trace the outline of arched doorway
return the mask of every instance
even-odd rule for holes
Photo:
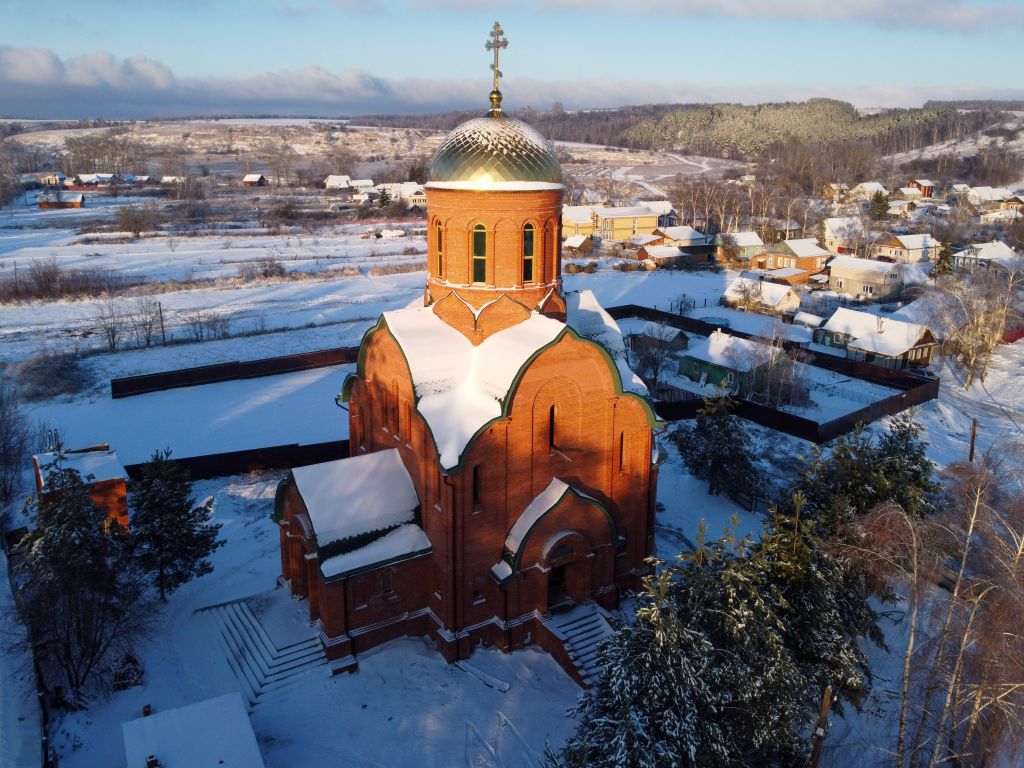
[[[586,539],[577,532],[564,532],[550,542],[545,553],[545,564],[547,568],[547,610],[553,614],[570,610],[577,604],[590,600],[592,580],[591,549]]]

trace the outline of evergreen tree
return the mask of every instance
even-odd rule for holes
[[[942,487],[934,480],[935,465],[927,456],[927,444],[921,437],[922,427],[914,421],[912,412],[905,412],[891,419],[887,432],[880,437],[877,450],[878,458],[888,483],[887,499],[896,502],[910,515],[924,517],[932,514],[938,509],[938,497]]]
[[[889,198],[879,190],[870,198],[870,214],[872,219],[876,221],[884,220],[888,216],[889,204]]]
[[[70,706],[79,707],[86,705],[86,686],[93,674],[119,650],[125,650],[145,628],[147,612],[142,606],[143,580],[136,567],[126,533],[90,500],[78,471],[59,466],[59,462],[47,471],[44,497],[29,502],[36,529],[18,545],[23,558],[18,568],[20,606],[34,646],[42,651],[44,671],[57,673],[66,685]]]
[[[724,490],[744,491],[755,497],[764,493],[765,481],[754,465],[754,458],[750,450],[751,440],[741,420],[730,412],[736,404],[727,394],[718,397],[705,399],[704,405],[698,413],[694,427],[682,427],[674,433],[672,437],[690,474],[708,481],[708,494],[717,496]]]
[[[952,274],[953,270],[953,257],[951,245],[948,239],[944,239],[941,244],[936,263],[933,268],[932,273],[933,279],[946,275]]]
[[[379,208],[384,208],[388,207],[391,203],[391,195],[387,189],[382,189],[380,192],[377,203]]]
[[[170,450],[158,451],[154,453],[141,478],[133,484],[131,495],[133,514],[131,521],[132,537],[140,563],[154,578],[162,602],[168,595],[193,578],[212,572],[213,567],[207,558],[225,542],[216,538],[222,525],[211,522],[212,508],[211,499],[196,506],[187,472],[170,461]]]

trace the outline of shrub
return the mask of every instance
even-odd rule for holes
[[[19,385],[22,397],[26,400],[41,400],[65,394],[76,394],[91,384],[92,378],[88,371],[81,364],[81,360],[75,353],[45,351],[19,363],[12,365],[11,369]]]

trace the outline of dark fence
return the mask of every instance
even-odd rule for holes
[[[349,456],[349,440],[340,440],[306,445],[293,444],[235,451],[194,457],[172,458],[173,463],[188,470],[193,480],[221,477],[268,469],[286,469],[345,458]],[[125,470],[131,479],[139,478],[147,463],[126,465]]]
[[[250,361],[237,361],[115,379],[111,380],[111,397],[115,399],[175,388],[223,382],[240,379],[269,376],[354,362],[358,359],[358,346],[337,348]]]

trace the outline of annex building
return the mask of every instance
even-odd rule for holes
[[[428,274],[421,305],[383,313],[361,342],[357,371],[346,379],[340,400],[349,412],[350,458],[294,469],[279,488],[275,507],[280,526],[282,578],[295,596],[308,599],[309,615],[335,668],[354,668],[357,654],[400,635],[428,635],[449,661],[467,658],[479,643],[512,650],[534,642],[549,651],[582,683],[588,680],[586,666],[573,652],[566,623],[581,622],[607,633],[602,610],[617,606],[624,592],[639,587],[653,549],[657,451],[651,430],[657,423],[642,381],[627,367],[621,331],[589,291],[564,294],[561,276],[561,171],[554,147],[529,125],[503,115],[496,73],[489,113],[455,128],[433,154],[427,184]],[[496,51],[506,45],[496,24],[490,45]]]

